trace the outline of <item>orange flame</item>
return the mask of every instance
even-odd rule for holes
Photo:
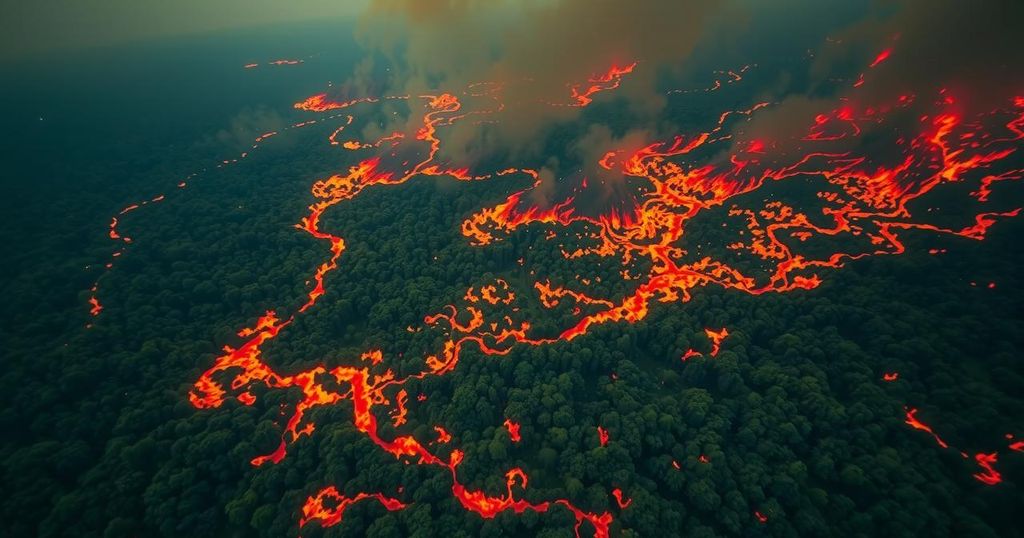
[[[632,502],[632,498],[623,498],[623,494],[622,489],[616,488],[612,490],[612,494],[616,501],[620,509],[624,509],[628,507]]]
[[[517,443],[521,440],[520,431],[520,423],[514,422],[510,419],[505,419],[504,425],[508,432],[510,438],[512,442]]]
[[[456,368],[467,345],[489,357],[508,354],[515,345],[539,346],[571,340],[604,323],[634,323],[646,318],[652,302],[689,301],[693,289],[713,285],[755,295],[814,289],[823,282],[817,273],[869,255],[900,254],[907,249],[898,235],[905,230],[923,230],[980,240],[998,219],[1017,216],[1021,209],[988,211],[976,214],[972,223],[958,230],[912,220],[911,203],[943,184],[962,181],[969,173],[986,173],[973,197],[986,202],[996,182],[1021,179],[1019,171],[992,170],[1016,150],[1014,145],[1024,138],[1024,97],[1014,102],[1017,109],[1005,124],[1006,133],[983,146],[972,146],[971,137],[983,133],[983,126],[944,108],[954,103],[948,94],[936,114],[924,119],[898,148],[905,153],[894,164],[880,165],[850,151],[835,149],[833,141],[858,137],[865,122],[883,122],[882,111],[908,104],[908,97],[883,107],[846,105],[822,113],[796,139],[811,146],[792,154],[779,152],[775,141],[759,139],[736,144],[724,162],[700,164],[690,155],[731,138],[726,129],[732,122],[746,120],[769,103],[722,113],[712,130],[653,142],[629,155],[606,154],[598,165],[609,170],[615,166],[645,187],[635,208],[592,217],[581,214],[572,195],[546,208],[529,204],[529,191],[542,186],[538,171],[516,167],[481,176],[437,161],[444,128],[473,113],[497,114],[491,111],[463,111],[463,102],[453,94],[418,96],[424,110],[422,122],[406,133],[397,133],[355,149],[375,148],[375,155],[312,185],[314,201],[296,227],[328,245],[329,255],[313,272],[304,304],[285,319],[270,311],[237,334],[245,341],[236,349],[229,346],[196,381],[188,398],[198,408],[219,407],[230,394],[246,405],[256,405],[255,386],[294,391],[298,397],[283,428],[277,450],[252,459],[253,465],[281,462],[291,444],[316,430],[310,412],[319,407],[351,401],[353,425],[380,449],[406,464],[431,465],[450,470],[453,495],[464,508],[488,519],[508,510],[518,513],[561,507],[574,514],[576,535],[587,521],[597,536],[608,536],[612,515],[585,512],[564,499],[535,503],[516,497],[512,488],[527,488],[527,474],[518,467],[506,471],[506,492],[498,497],[465,488],[456,475],[465,453],[454,448],[445,459],[423,445],[447,445],[452,437],[439,425],[434,444],[405,433],[381,433],[377,422],[381,409],[391,409],[392,426],[409,429],[406,381],[447,374]],[[543,307],[556,308],[568,300],[573,323],[551,338],[532,337],[530,321],[521,319],[513,287],[505,279],[469,289],[461,302],[424,317],[427,328],[442,332],[438,348],[422,357],[423,370],[406,374],[407,367],[384,370],[381,350],[369,350],[361,356],[362,367],[318,365],[289,375],[273,370],[263,359],[263,347],[326,294],[326,282],[345,250],[345,240],[320,228],[320,219],[330,207],[355,198],[366,189],[400,185],[417,176],[448,176],[459,181],[483,180],[514,174],[534,179],[533,186],[514,193],[495,206],[481,209],[462,222],[462,233],[475,245],[488,245],[524,226],[581,227],[595,245],[562,251],[570,260],[590,256],[619,259],[635,287],[620,297],[605,298],[567,289],[546,279],[533,283]],[[683,249],[686,224],[701,212],[721,205],[742,236],[728,248],[763,263],[767,272],[759,278],[711,256]],[[737,198],[770,183],[795,178],[819,178],[820,219],[777,200],[759,206],[739,207]],[[316,519],[323,527],[341,523],[344,508],[371,497],[391,511],[406,505],[380,493],[346,497],[330,486],[306,501],[300,526]],[[636,63],[593,76],[587,83],[570,85],[572,106],[587,106],[597,93],[617,88]],[[842,235],[864,240],[869,246],[812,257],[795,250],[800,242]],[[337,100],[320,93],[293,105],[301,111],[323,112],[407,96]],[[994,453],[974,457],[983,471],[974,476],[985,483],[999,480]],[[949,446],[908,409],[905,423],[932,436],[943,449]],[[712,345],[708,355],[716,356],[729,331],[704,329]],[[519,424],[506,418],[504,425],[512,442],[520,442]],[[457,94],[466,98],[495,95],[497,88]],[[597,425],[600,446],[608,446],[609,432]],[[123,209],[120,215],[161,199],[163,195]],[[617,488],[612,492],[622,509],[630,503]],[[650,262],[647,272],[629,265],[639,258]],[[118,240],[115,218],[107,234]],[[599,279],[577,278],[584,287]],[[331,134],[330,144],[351,118]],[[731,82],[740,80],[740,73],[728,72]],[[690,348],[682,360],[701,354]],[[768,517],[756,511],[754,516],[764,524]],[[312,119],[291,128],[313,124]]]

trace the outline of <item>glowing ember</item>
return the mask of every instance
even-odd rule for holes
[[[997,462],[997,453],[985,454],[979,453],[975,455],[975,459],[978,464],[984,471],[974,474],[973,477],[982,482],[988,485],[995,485],[1002,481],[1001,474],[992,467]]]
[[[709,354],[713,357],[717,355],[720,349],[721,342],[729,335],[727,328],[723,328],[717,332],[710,329],[705,329],[705,333],[712,343],[712,348]]]
[[[339,524],[342,520],[345,510],[353,504],[368,499],[375,499],[385,508],[390,511],[399,510],[407,506],[396,499],[387,497],[379,493],[372,494],[360,493],[351,498],[343,496],[333,487],[328,487],[313,497],[309,497],[302,509],[303,516],[300,522],[300,526],[304,526],[309,522],[315,520],[324,528]],[[328,508],[325,501],[329,501],[333,504],[334,508]]]
[[[692,358],[703,355],[701,353],[691,348],[685,352],[681,358],[684,362]]]
[[[931,428],[931,427],[919,421],[915,416],[918,411],[915,407],[906,411],[906,418],[905,422],[913,428],[927,432],[932,436],[940,447],[944,448],[948,448],[949,445],[938,436]]]
[[[441,444],[445,444],[451,441],[452,437],[445,429],[439,426],[434,426],[434,430],[437,432],[438,436],[436,443]]]
[[[983,470],[972,475],[974,478],[983,483],[990,486],[996,485],[1002,481],[1001,474],[993,467],[998,458],[998,452],[991,453],[977,453],[974,458],[979,467]],[[943,440],[928,426],[922,423],[915,417],[917,409],[908,409],[907,414],[906,423],[912,427],[930,433],[939,446],[945,449],[950,448],[948,444]],[[1020,443],[1013,443],[1008,447],[1012,450],[1024,450],[1024,444]],[[968,453],[961,450],[959,453],[963,458],[968,459]],[[1011,434],[1007,434],[1007,438],[1012,438]]]
[[[873,68],[877,66],[883,62],[888,59],[892,52],[892,49],[885,49],[879,53],[873,61],[869,66],[869,68]]]
[[[510,438],[512,442],[517,443],[521,440],[520,431],[520,427],[519,423],[514,422],[509,419],[505,419],[504,425],[508,432]]]
[[[91,315],[96,316],[102,311],[103,307],[95,296],[89,298],[89,302],[91,306],[90,313]]]
[[[632,72],[637,64],[633,63],[623,67],[612,66],[603,74],[595,75],[584,84],[575,84],[570,86],[571,97],[575,101],[567,106],[585,107],[593,101],[593,96],[600,92],[615,89],[619,87],[622,77]]]

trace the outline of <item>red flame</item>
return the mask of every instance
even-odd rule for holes
[[[720,349],[721,342],[729,335],[727,328],[723,328],[717,332],[711,329],[705,329],[705,333],[712,343],[712,348],[709,354],[713,357],[717,356]]]
[[[390,511],[397,511],[407,506],[396,499],[387,497],[380,493],[360,493],[350,498],[342,495],[332,486],[321,491],[315,496],[309,497],[302,509],[303,516],[300,521],[300,526],[304,526],[311,521],[316,520],[325,528],[339,524],[342,520],[345,510],[353,504],[368,499],[375,499],[385,508]],[[325,501],[330,500],[334,508],[328,508]]]
[[[931,428],[931,427],[919,421],[915,416],[918,411],[916,408],[912,408],[906,411],[906,418],[905,422],[913,428],[927,432],[933,437],[940,447],[944,448],[948,448],[949,445],[938,436]]]
[[[89,304],[91,305],[90,314],[93,316],[97,316],[103,309],[103,307],[95,296],[89,297]]]
[[[973,477],[982,482],[990,486],[1002,482],[1001,474],[994,469],[993,465],[997,460],[997,453],[986,454],[982,453],[975,454],[975,459],[978,464],[984,471],[974,474]]]
[[[423,119],[408,132],[393,134],[370,143],[352,141],[353,149],[373,151],[373,155],[312,185],[313,202],[295,227],[325,243],[325,259],[312,272],[304,303],[287,317],[268,312],[237,334],[244,340],[238,348],[228,347],[196,381],[188,398],[198,408],[220,407],[229,396],[246,405],[257,405],[255,386],[296,394],[275,451],[252,459],[254,466],[283,461],[290,445],[315,432],[314,409],[350,401],[353,426],[383,452],[404,463],[447,469],[452,478],[452,494],[464,508],[488,519],[502,512],[544,512],[557,507],[574,514],[576,535],[587,521],[597,536],[608,536],[612,514],[585,512],[564,499],[533,503],[516,496],[514,488],[527,488],[527,474],[518,467],[506,471],[506,491],[497,496],[465,487],[457,474],[464,452],[446,447],[452,437],[439,425],[434,443],[410,434],[406,382],[453,372],[467,346],[487,356],[504,356],[516,346],[538,346],[571,340],[604,323],[634,323],[645,318],[653,302],[685,302],[699,287],[716,286],[754,295],[815,289],[823,281],[819,273],[867,256],[902,254],[907,248],[899,234],[916,229],[981,241],[998,219],[1017,216],[1021,210],[1000,208],[978,213],[961,229],[915,220],[912,203],[941,186],[983,175],[973,196],[983,204],[1001,181],[1019,180],[1022,173],[998,169],[1024,136],[1024,98],[1019,98],[987,145],[972,145],[988,128],[979,119],[963,117],[948,94],[895,145],[901,157],[883,165],[834,142],[859,137],[865,124],[886,124],[886,113],[911,102],[908,97],[873,106],[849,102],[821,114],[792,139],[807,147],[780,152],[780,141],[759,139],[727,147],[732,123],[750,118],[769,103],[721,113],[714,128],[650,143],[630,154],[607,153],[598,164],[609,171],[614,167],[642,186],[635,207],[591,217],[579,213],[574,196],[545,207],[534,205],[529,191],[542,186],[538,171],[515,167],[480,175],[437,161],[445,129],[470,114],[494,117],[501,109],[464,111],[462,99],[484,96],[490,107],[501,85],[490,90],[423,96],[362,97],[337,100],[320,93],[293,105],[296,109],[319,113],[398,98],[423,106]],[[423,356],[422,368],[386,368],[388,360],[379,349],[348,358],[359,366],[318,365],[292,373],[275,370],[264,360],[264,347],[327,293],[327,279],[346,250],[343,238],[320,228],[320,219],[329,208],[358,196],[366,189],[400,185],[418,176],[443,176],[459,181],[481,181],[515,174],[535,180],[532,187],[513,193],[496,206],[482,208],[462,222],[462,233],[475,245],[493,244],[526,225],[581,229],[579,247],[562,251],[567,259],[608,258],[622,262],[622,278],[636,284],[622,296],[602,297],[540,279],[524,293],[536,293],[544,308],[563,308],[573,323],[554,336],[538,339],[520,312],[512,285],[503,280],[469,288],[462,301],[423,318],[426,328],[439,331],[439,346]],[[723,246],[764,266],[763,274],[748,272],[685,243],[687,224],[697,215],[718,206],[728,215],[726,227],[741,232],[736,241]],[[389,511],[406,505],[381,493],[360,493],[348,498],[331,485],[307,500],[300,525],[316,520],[323,526],[339,524],[348,505],[373,498]],[[795,178],[815,182],[819,206],[804,212],[779,200],[756,202],[745,196],[768,184]],[[599,92],[616,89],[637,64],[611,68],[582,84],[569,85],[573,106],[587,106]],[[864,244],[813,256],[798,250],[801,243],[840,237]],[[982,471],[974,476],[985,483],[998,482],[995,453],[974,456]],[[712,345],[707,355],[716,357],[729,331],[704,329]],[[943,449],[948,445],[908,409],[905,423],[930,434]],[[728,156],[721,161],[701,162],[696,152],[719,148]],[[114,219],[107,232],[111,239],[128,243]],[[519,443],[519,424],[505,419],[511,441]],[[162,195],[124,208],[119,216],[162,199]],[[349,118],[329,139],[331,144],[352,117],[340,114],[322,119]],[[607,447],[609,432],[597,426],[599,445]],[[622,509],[630,503],[617,488],[612,492]],[[378,417],[391,416],[391,424],[379,430]],[[583,287],[599,281],[581,276],[576,281]],[[650,269],[635,268],[634,260],[647,261]],[[319,120],[308,120],[289,128],[303,128]],[[683,361],[700,354],[690,348]],[[548,234],[549,241],[562,240],[560,234]],[[739,81],[740,73],[729,73],[730,81]],[[886,50],[871,66],[886,60]],[[268,131],[257,143],[277,134]],[[768,516],[754,512],[763,524]],[[94,294],[89,303],[100,309]],[[434,451],[444,447],[447,458]]]
[[[873,68],[885,61],[887,59],[888,59],[892,52],[892,49],[885,49],[878,54],[873,61],[869,66],[869,68]]]
[[[592,76],[585,84],[575,84],[570,86],[571,96],[574,101],[569,106],[585,107],[590,104],[593,100],[592,96],[600,92],[615,89],[619,87],[622,77],[627,74],[631,73],[637,64],[635,62],[623,67],[612,66],[604,73]]]
[[[620,509],[624,509],[628,507],[632,502],[631,498],[624,498],[621,489],[617,488],[612,490],[612,494],[616,501]]]
[[[438,438],[436,443],[441,444],[445,444],[450,442],[452,438],[450,434],[441,426],[434,426],[434,430],[438,433]]]
[[[511,421],[510,419],[506,419],[504,423],[510,438],[512,442],[517,443],[521,440],[520,431],[520,424],[516,422]]]
[[[703,355],[701,353],[691,348],[689,348],[683,355],[680,359],[684,362],[692,358]]]

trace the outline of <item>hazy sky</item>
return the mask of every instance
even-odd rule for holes
[[[0,18],[0,59],[11,60],[44,52],[59,51],[158,37],[164,37],[223,29],[353,15],[365,8],[366,0],[35,0],[0,0],[3,14]]]

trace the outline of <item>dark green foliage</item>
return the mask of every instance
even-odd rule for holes
[[[983,243],[921,234],[908,239],[908,255],[859,261],[825,275],[820,289],[754,297],[715,288],[698,289],[689,303],[655,304],[649,317],[634,325],[607,325],[571,342],[492,357],[467,349],[456,372],[409,384],[410,394],[428,394],[425,403],[410,399],[410,423],[402,428],[426,442],[442,424],[467,456],[459,476],[468,486],[500,495],[508,468],[521,465],[531,478],[523,497],[538,502],[564,497],[586,510],[613,512],[613,534],[624,536],[1005,536],[1019,535],[1024,455],[1006,451],[1005,433],[1024,435],[1020,267],[1022,222],[1005,221]],[[248,461],[275,448],[280,436],[280,405],[295,402],[296,393],[256,389],[258,404],[197,411],[186,399],[190,386],[225,344],[237,345],[236,331],[270,308],[289,313],[302,303],[310,273],[328,256],[325,245],[292,228],[310,202],[310,182],[349,164],[349,153],[321,153],[324,132],[310,130],[235,167],[207,174],[179,194],[168,180],[205,165],[205,152],[192,151],[198,163],[125,161],[122,168],[92,168],[83,187],[63,183],[64,195],[27,195],[1,238],[11,255],[4,269],[0,329],[4,366],[0,379],[0,536],[297,536],[301,503],[321,488],[333,484],[344,493],[403,490],[407,509],[390,513],[371,501],[352,506],[336,528],[303,527],[302,536],[571,536],[574,519],[564,510],[480,519],[451,498],[451,477],[443,470],[405,465],[384,454],[352,426],[349,403],[314,411],[317,432],[291,445],[285,461],[256,469]],[[325,214],[322,227],[344,236],[347,248],[321,302],[265,349],[269,364],[287,373],[318,365],[357,364],[360,352],[376,346],[400,375],[416,372],[439,342],[404,329],[462,296],[467,287],[505,277],[521,297],[531,296],[532,269],[555,282],[569,282],[578,271],[603,278],[605,295],[625,294],[616,263],[566,262],[538,227],[486,248],[470,247],[458,232],[461,219],[526,184],[515,178],[468,184],[419,177],[405,186],[372,188]],[[110,213],[162,188],[175,196],[123,219],[135,243],[101,283],[102,316],[88,318],[85,293],[112,247],[102,236]],[[920,416],[951,444],[972,452],[999,450],[1004,483],[989,488],[971,477],[978,467],[903,423],[905,405],[920,407]],[[538,334],[555,334],[572,319],[568,306],[545,311],[534,301],[525,313]],[[704,327],[730,328],[718,357],[678,360],[686,348],[709,349]],[[693,241],[714,241],[714,215],[692,227]],[[512,444],[501,424],[506,416],[521,422],[522,443]],[[608,493],[619,486],[634,502],[622,512]],[[131,184],[101,181],[105,174],[126,177],[147,170]],[[598,446],[597,424],[611,432],[608,447]],[[883,371],[901,372],[897,383],[882,383]],[[943,257],[924,254],[932,246],[950,250]],[[755,520],[754,511],[769,515],[766,525]]]
[[[1014,306],[1018,252],[1006,249],[1021,226],[1007,222],[985,243],[952,242],[945,257],[918,255],[864,261],[829,275],[820,290],[754,297],[708,288],[686,304],[658,305],[641,324],[605,326],[569,344],[516,350],[507,357],[486,357],[470,350],[455,373],[409,387],[429,395],[428,402],[412,402],[409,431],[430,440],[429,425],[443,424],[468,456],[459,474],[470,486],[500,493],[507,468],[522,465],[532,479],[524,495],[535,502],[564,496],[587,510],[613,510],[616,532],[628,535],[1007,535],[1021,498],[1016,485],[1023,467],[1012,452],[999,461],[1006,481],[990,489],[969,476],[978,469],[902,423],[904,405],[917,405],[933,427],[955,446],[981,451],[1003,448],[1002,434],[1020,430],[1019,318]],[[198,412],[185,400],[189,385],[237,329],[268,308],[294,307],[304,292],[303,280],[323,256],[321,245],[288,228],[305,203],[305,181],[318,172],[267,157],[240,183],[236,174],[208,179],[179,202],[152,209],[128,222],[137,241],[121,266],[102,281],[101,296],[107,308],[90,329],[81,303],[55,304],[71,285],[36,290],[37,306],[15,301],[5,337],[16,343],[3,375],[4,483],[3,519],[11,535],[110,536],[296,535],[299,508],[306,496],[331,483],[346,492],[406,489],[411,508],[392,514],[369,502],[350,508],[342,525],[324,532],[308,528],[303,535],[430,536],[566,535],[573,523],[564,512],[483,520],[457,506],[445,472],[397,464],[354,430],[345,404],[315,412],[319,430],[293,445],[284,463],[254,469],[247,460],[273,449],[277,441],[276,409],[290,394],[266,391],[253,409],[230,402],[220,409]],[[318,362],[353,365],[362,349],[380,345],[399,371],[416,371],[417,358],[433,346],[401,330],[491,276],[504,276],[522,290],[530,280],[513,260],[531,244],[545,256],[545,240],[530,231],[494,249],[471,248],[456,234],[461,217],[515,185],[454,185],[450,180],[418,180],[405,187],[373,189],[326,215],[325,226],[339,230],[349,245],[339,270],[328,278],[328,297],[267,350],[271,363],[288,372]],[[729,326],[731,333],[717,359],[678,360],[683,348],[707,346],[704,326]],[[523,442],[512,445],[500,423],[510,415],[522,423]],[[620,514],[607,492],[621,486],[636,504]],[[81,265],[64,259],[50,269],[75,282]],[[595,428],[599,423],[612,434],[609,447],[598,447]],[[900,371],[899,383],[881,383],[881,371]],[[59,330],[48,312],[58,308],[68,323]],[[970,280],[999,282],[995,290],[967,285]],[[552,279],[573,277],[552,262]],[[754,510],[771,515],[765,526],[753,519]],[[528,314],[539,321],[553,314],[537,308]]]

